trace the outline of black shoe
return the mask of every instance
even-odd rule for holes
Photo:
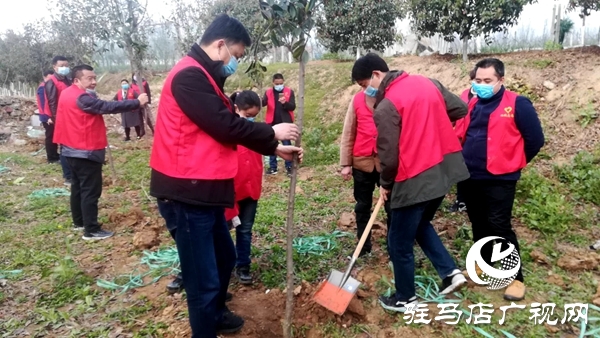
[[[233,296],[231,293],[227,292],[226,295],[225,302],[230,302],[232,300]]]
[[[439,294],[444,295],[457,291],[467,284],[467,280],[460,270],[455,269],[452,273],[443,280],[441,290]]]
[[[221,320],[217,325],[217,334],[228,333],[234,333],[239,331],[243,328],[244,324],[244,319],[237,315],[226,309]]]
[[[112,232],[100,229],[101,230],[96,231],[92,233],[84,232],[84,234],[82,238],[85,240],[99,240],[106,239],[113,236],[115,232]]]
[[[272,168],[268,170],[267,173],[269,175],[275,175],[279,172],[278,171],[277,169],[272,169]]]
[[[131,141],[130,137],[126,137],[122,140],[126,141],[124,142]]]
[[[458,212],[466,212],[467,210],[466,204],[463,202],[459,202],[458,205]]]
[[[47,162],[49,164],[59,164],[60,162],[60,160],[52,160]]]
[[[169,294],[174,294],[179,292],[184,289],[183,288],[183,281],[181,273],[179,273],[166,287]]]
[[[80,231],[84,230],[84,226],[82,225],[76,225],[74,223],[72,229],[76,231]]]
[[[286,168],[286,173],[288,177],[291,177],[292,173],[292,168],[290,167],[288,168]]]
[[[459,210],[459,204],[460,204],[458,200],[456,200],[448,209],[449,212],[458,212]]]
[[[418,303],[416,296],[411,297],[408,301],[400,301],[396,299],[396,295],[394,294],[388,297],[384,296],[379,296],[379,303],[385,310],[403,313],[409,308],[415,307]]]
[[[64,185],[67,186],[71,186],[72,184],[72,180],[70,179],[65,179]]]
[[[252,277],[250,274],[250,268],[249,266],[245,266],[243,267],[238,267],[236,270],[236,275],[238,278],[240,283],[244,285],[251,285],[252,283]]]

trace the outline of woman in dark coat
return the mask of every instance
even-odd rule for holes
[[[130,135],[131,127],[134,127],[137,135],[138,141],[141,137],[141,126],[143,122],[141,118],[140,114],[132,114],[129,112],[121,113],[121,119],[122,125],[125,130],[125,136],[124,141],[131,141]],[[130,86],[128,80],[123,79],[121,83],[121,91],[120,89],[112,100],[119,101],[131,99],[137,99],[139,93]]]

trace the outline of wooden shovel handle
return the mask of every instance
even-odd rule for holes
[[[370,233],[372,227],[382,205],[383,205],[384,201],[382,197],[380,197],[376,205],[365,229],[355,250],[353,254],[353,259],[357,259]]]

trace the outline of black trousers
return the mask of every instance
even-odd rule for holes
[[[98,220],[98,201],[102,192],[102,163],[80,158],[66,157],[69,166],[72,172],[72,180],[70,200],[71,211],[74,225],[84,226],[86,233],[92,233],[101,229]]]
[[[375,189],[379,184],[380,175],[375,169],[373,172],[369,173],[359,170],[353,168],[352,171],[354,182],[354,197],[356,201],[355,210],[357,229],[357,237],[360,238],[364,232],[370,218],[373,204],[373,196]],[[387,216],[387,226],[389,231],[391,219],[391,212],[389,202],[389,200],[384,206]],[[364,245],[363,250],[370,251],[372,248],[371,235],[370,233]]]
[[[47,156],[47,162],[56,162],[60,160],[58,152],[58,145],[53,142],[53,137],[55,128],[55,124],[50,124],[44,121],[42,124],[45,130],[45,148]]]
[[[517,181],[489,180],[473,180],[469,179],[458,184],[461,191],[461,195],[467,207],[467,213],[472,224],[473,240],[475,242],[485,237],[492,236],[498,236],[503,238],[508,242],[513,244],[520,255],[520,249],[516,234],[512,227],[511,221]],[[482,249],[482,256],[486,262],[491,265],[491,259],[493,246],[494,242],[489,242]],[[515,279],[523,282],[522,267]],[[509,246],[506,242],[502,242],[502,250],[506,250]]]
[[[129,127],[125,127],[124,130],[125,130],[125,134],[127,139],[130,139],[130,134],[131,128]],[[141,137],[141,127],[139,126],[134,126],[135,130],[138,137]]]

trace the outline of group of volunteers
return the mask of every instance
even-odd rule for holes
[[[458,206],[469,215],[475,241],[488,236],[501,236],[503,247],[511,243],[519,250],[517,238],[511,224],[512,208],[520,172],[536,155],[545,142],[541,124],[530,100],[506,89],[504,85],[505,65],[498,59],[489,58],[479,61],[471,73],[471,85],[460,97],[450,92],[438,80],[391,69],[381,57],[370,53],[355,61],[351,74],[352,80],[362,88],[349,103],[341,139],[340,155],[341,175],[346,180],[353,178],[357,229],[357,238],[363,234],[370,216],[374,191],[379,185],[387,216],[387,249],[394,268],[395,294],[380,297],[379,302],[386,310],[402,312],[419,301],[415,289],[415,266],[413,248],[416,240],[442,279],[441,294],[450,294],[465,285],[467,281],[430,222],[453,185],[458,184]],[[227,96],[224,91],[225,80],[237,71],[239,60],[252,43],[248,30],[237,20],[224,14],[215,18],[198,41],[167,75],[161,94],[150,161],[151,171],[150,194],[157,199],[158,208],[177,247],[182,273],[166,287],[173,293],[185,288],[192,336],[214,338],[219,334],[236,332],[244,326],[244,320],[225,305],[233,296],[227,291],[232,273],[244,284],[251,284],[250,265],[252,229],[262,188],[263,156],[271,156],[267,174],[277,174],[277,157],[282,158],[289,174],[295,157],[301,162],[304,149],[290,145],[300,134],[294,122],[295,99],[293,91],[287,87],[281,74],[273,75],[273,87],[267,90],[262,100],[254,91],[243,91]],[[91,66],[81,65],[69,70],[67,59],[55,57],[53,74],[47,74],[43,107],[46,120],[48,162],[61,162],[71,181],[71,208],[74,228],[84,228],[84,239],[101,239],[113,236],[98,223],[98,202],[102,189],[102,169],[107,143],[103,114],[123,113],[123,127],[128,128],[139,126],[139,109],[149,102],[147,94],[138,94],[125,79],[115,101],[102,101],[95,96],[96,76]],[[516,278],[505,291],[504,298],[513,302],[525,297],[524,276],[520,270]],[[492,266],[492,243],[488,243],[481,252],[485,262]],[[368,255],[373,249],[370,235],[360,255]],[[266,106],[265,122],[254,122],[262,107]],[[230,232],[233,228],[237,234],[235,245]],[[61,156],[57,156],[55,144],[61,145]],[[73,84],[66,78],[70,72]]]

